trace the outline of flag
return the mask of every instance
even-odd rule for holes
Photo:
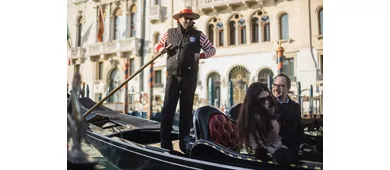
[[[98,22],[99,25],[98,32],[97,36],[98,42],[103,42],[104,25],[104,17],[102,8],[100,5],[99,12],[99,22],[98,20],[99,24]]]
[[[72,46],[70,33],[68,25],[67,26],[67,39],[68,49],[71,49]],[[69,58],[68,60],[68,64],[70,67],[71,62]]]
[[[72,42],[71,44],[71,40],[70,33],[68,25],[67,26],[67,38],[68,48],[71,48]]]

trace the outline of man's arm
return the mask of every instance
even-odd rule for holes
[[[213,45],[209,40],[203,33],[203,31],[200,36],[200,41],[201,47],[203,51],[204,52],[200,54],[200,59],[204,59],[209,58],[215,55],[216,51],[214,46]]]
[[[168,32],[165,32],[162,37],[155,45],[155,51],[156,53],[160,53],[165,47],[167,39],[167,36]]]

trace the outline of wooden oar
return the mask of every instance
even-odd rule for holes
[[[163,50],[162,52],[158,54],[147,63],[145,64],[138,70],[132,75],[125,80],[123,80],[125,81],[113,90],[106,96],[100,101],[97,103],[91,108],[82,116],[85,118],[87,116],[95,109],[99,106],[116,92],[132,79],[149,65],[155,60],[162,55],[166,53],[166,50]],[[167,49],[171,48],[171,44],[164,48]]]

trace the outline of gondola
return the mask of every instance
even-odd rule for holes
[[[210,106],[205,106],[200,108],[195,111],[194,116],[192,139],[188,142],[187,147],[190,153],[186,154],[178,150],[178,132],[173,130],[171,134],[175,150],[170,151],[159,147],[160,139],[160,124],[156,121],[139,118],[134,116],[121,114],[103,106],[99,106],[93,111],[86,118],[90,124],[87,134],[87,140],[108,160],[114,165],[123,170],[130,169],[268,169],[280,169],[281,167],[275,160],[259,160],[250,155],[234,152],[230,148],[237,140],[237,135],[233,127],[235,124],[229,116],[218,109]],[[290,165],[290,169],[322,169],[322,162],[315,161],[307,159]],[[82,113],[95,103],[89,98],[81,98],[80,100]],[[301,154],[305,155],[306,151]]]
[[[87,142],[92,144],[102,155],[114,165],[123,170],[132,169],[235,169],[262,169],[266,170],[279,169],[283,167],[272,159],[260,160],[250,155],[233,151],[231,147],[237,142],[238,136],[234,129],[235,123],[229,116],[218,109],[210,106],[203,106],[195,111],[193,119],[193,131],[191,137],[186,146],[188,152],[184,153],[178,149],[178,132],[174,130],[171,133],[174,146],[174,150],[167,150],[160,147],[160,126],[159,122],[136,117],[129,115],[119,113],[101,105],[101,104],[117,91],[165,52],[158,54],[96,104],[88,98],[82,98],[78,100],[80,104],[74,106],[82,108],[72,110],[78,110],[89,123],[89,127],[86,131],[86,136]],[[322,169],[322,155],[320,160],[314,160],[309,158],[312,151],[303,150],[301,153],[301,161],[288,165],[288,169]],[[74,81],[79,83],[73,83],[76,90],[71,93],[76,95],[80,88],[75,85],[81,83],[79,73],[76,73]],[[68,114],[74,105],[69,105],[69,95],[68,97]],[[166,47],[171,49],[171,44]]]

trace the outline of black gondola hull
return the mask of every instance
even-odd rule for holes
[[[94,111],[86,118],[90,123],[90,128],[87,132],[87,139],[107,160],[120,169],[126,170],[141,169],[145,170],[152,169],[210,169],[265,169],[269,170],[281,168],[276,162],[271,163],[264,161],[257,160],[253,157],[233,152],[222,146],[207,140],[197,140],[193,143],[190,155],[185,155],[176,151],[171,151],[149,145],[154,143],[159,143],[160,125],[158,122],[144,119],[128,115],[124,115],[104,107]],[[322,169],[322,163],[306,163],[302,165],[295,165],[290,169]],[[83,111],[95,103],[89,99],[85,99],[81,101]],[[177,140],[177,135],[175,131],[172,132],[172,140]],[[110,123],[115,125],[108,125],[108,127],[105,125]],[[129,126],[132,128],[127,128]]]
[[[143,145],[132,144],[114,140],[108,137],[101,135],[96,134],[92,132],[88,132],[88,139],[90,142],[103,156],[120,169],[125,170],[129,170],[140,169],[144,170],[155,169],[167,169],[171,170],[178,169],[245,169],[245,168],[209,162],[193,159],[188,158],[168,153],[168,151],[164,149],[154,147],[150,147]]]

